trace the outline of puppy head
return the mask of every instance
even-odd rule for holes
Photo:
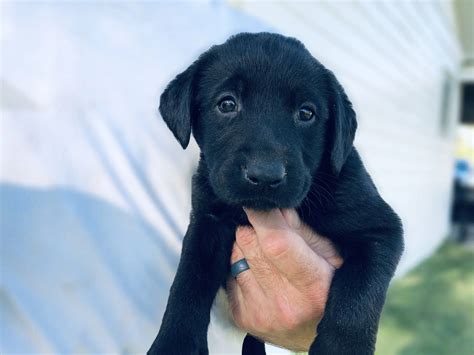
[[[240,34],[232,37],[224,44],[212,47],[167,86],[160,99],[160,113],[170,129],[184,148],[188,145],[192,131],[209,170],[209,181],[216,195],[226,203],[259,209],[298,206],[308,193],[315,172],[324,168],[337,176],[351,150],[356,128],[355,114],[347,97],[334,75],[316,60],[299,41],[276,34],[261,33],[257,34]]]

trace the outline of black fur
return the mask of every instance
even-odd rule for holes
[[[249,225],[241,206],[257,209],[295,208],[305,223],[334,242],[344,260],[343,266],[335,272],[324,315],[317,329],[318,335],[308,352],[313,355],[373,354],[379,318],[387,289],[403,249],[401,221],[378,193],[353,146],[356,123],[355,113],[343,89],[332,73],[315,60],[299,41],[276,34],[237,34],[223,44],[211,48],[186,70],[170,83],[161,97],[160,111],[165,121],[183,147],[187,146],[192,132],[201,150],[201,159],[193,181],[192,210],[189,227],[183,242],[182,255],[159,333],[147,354],[207,354],[207,332],[212,304],[219,287],[223,286],[229,273],[229,261],[237,225]],[[247,179],[247,167],[253,164],[270,173],[277,167],[284,167],[285,175],[277,186],[253,183]],[[218,107],[221,97],[233,97],[237,104],[237,111],[223,114]],[[298,120],[301,105],[313,108],[316,116],[309,122]],[[245,346],[252,355],[265,352],[255,339],[248,337]]]

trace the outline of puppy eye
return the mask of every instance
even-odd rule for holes
[[[235,112],[237,109],[237,105],[235,101],[232,97],[224,97],[218,104],[218,110],[219,108],[220,112],[225,113]]]
[[[314,111],[310,108],[310,107],[304,106],[300,108],[298,115],[299,120],[304,121],[309,121],[313,119],[315,115]]]

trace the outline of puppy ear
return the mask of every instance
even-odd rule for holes
[[[330,148],[329,152],[330,156],[330,164],[332,172],[336,175],[339,174],[348,156],[352,150],[357,124],[355,111],[353,110],[352,105],[342,87],[332,72],[328,70],[328,78],[331,89],[330,108],[329,106],[330,116]]]
[[[169,128],[184,149],[188,146],[191,133],[192,100],[193,94],[193,79],[196,65],[195,63],[170,82],[160,97],[160,101],[159,110],[161,115]]]

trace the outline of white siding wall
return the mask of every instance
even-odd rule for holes
[[[320,61],[335,72],[355,106],[359,122],[356,144],[370,172],[383,196],[401,216],[405,227],[406,249],[398,272],[404,272],[431,253],[449,232],[449,208],[451,195],[452,159],[451,133],[456,114],[456,91],[451,94],[450,122],[447,134],[441,133],[441,121],[443,85],[447,72],[455,78],[458,72],[460,52],[455,34],[451,3],[424,2],[262,2],[238,1],[232,4],[273,26],[280,33],[296,37],[301,40]]]

